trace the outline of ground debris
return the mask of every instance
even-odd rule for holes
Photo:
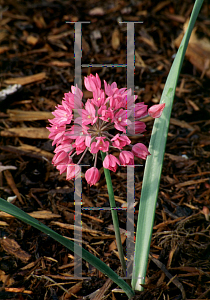
[[[138,96],[138,102],[144,102],[149,106],[159,103],[164,85],[176,52],[176,48],[183,34],[181,31],[191,13],[194,1],[152,1],[55,1],[3,1],[0,22],[0,64],[1,68],[0,117],[0,197],[6,199],[70,240],[74,240],[74,181],[66,181],[65,176],[55,169],[51,162],[54,155],[54,147],[48,139],[49,132],[46,128],[49,124],[48,120],[53,118],[52,112],[57,105],[61,104],[64,94],[71,90],[75,77],[74,40],[74,24],[65,22],[87,21],[82,27],[82,77],[98,72],[101,79],[111,83],[115,80],[120,88],[125,87],[126,79],[126,68],[121,66],[127,63],[127,22],[135,22],[135,92]],[[136,293],[135,299],[160,300],[167,299],[172,300],[185,298],[190,299],[210,298],[209,284],[210,256],[209,221],[204,212],[210,210],[210,162],[210,138],[209,35],[208,4],[205,0],[188,48],[177,86],[170,123],[150,251],[152,256],[149,260],[144,292]],[[126,295],[99,271],[84,261],[82,263],[84,280],[74,278],[74,256],[67,249],[44,234],[7,214],[0,212],[1,252],[0,267],[1,290],[0,299],[32,299],[36,300],[65,299],[86,299],[90,296],[94,299],[127,299]],[[81,218],[83,226],[82,241],[84,248],[100,258],[116,272],[120,272],[120,263],[118,257],[110,211],[108,198],[102,165],[99,159],[98,166],[102,174],[97,186],[89,187],[83,177],[87,167],[82,168],[82,208]],[[118,214],[124,249],[126,254],[126,223],[127,172],[125,168],[119,167],[118,171],[111,174],[116,198],[116,204],[120,209]],[[135,167],[135,225],[137,221],[144,166],[144,162],[137,160],[138,167]],[[149,144],[153,122],[151,118],[146,119],[147,130],[143,137],[133,136],[130,140]],[[122,67],[87,67],[88,64],[117,64]],[[85,165],[92,165],[92,158],[88,153],[85,159]],[[84,99],[92,98],[92,93],[84,90]],[[99,210],[88,210],[89,206]]]

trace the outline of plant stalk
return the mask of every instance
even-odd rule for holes
[[[110,172],[108,169],[104,168],[104,172],[107,185],[107,187],[109,198],[111,211],[113,223],[114,228],[115,232],[116,241],[119,255],[121,264],[124,272],[125,277],[126,275],[126,265],[124,257],[123,249],[122,245],[120,232],[118,218],[116,207],[115,199],[114,198],[114,194],[111,177]],[[101,151],[102,160],[104,160],[107,154]]]

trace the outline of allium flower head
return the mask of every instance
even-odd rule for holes
[[[125,134],[135,128],[135,134],[139,134],[145,131],[146,127],[145,123],[139,120],[149,115],[155,118],[160,117],[165,105],[161,104],[152,106],[148,111],[147,106],[143,102],[133,105],[138,96],[132,95],[132,91],[125,88],[118,89],[115,81],[110,85],[104,81],[104,90],[101,89],[101,81],[97,73],[95,77],[92,74],[84,78],[85,88],[93,93],[93,98],[87,100],[84,105],[82,101],[83,94],[81,90],[77,87],[71,86],[71,92],[65,94],[61,105],[58,105],[53,113],[55,118],[49,121],[51,126],[46,128],[50,131],[49,138],[53,140],[52,144],[57,146],[54,151],[55,155],[52,162],[60,172],[60,174],[66,172],[66,179],[70,180],[79,176],[81,170],[80,164],[88,150],[94,157],[94,166],[86,171],[85,178],[90,185],[96,184],[100,178],[100,173],[96,167],[98,152],[101,151],[107,154],[103,162],[104,167],[115,172],[120,164],[124,166],[134,164],[134,156],[144,159],[150,154],[145,145],[138,143],[135,145],[131,145],[131,139]],[[108,152],[112,148],[120,152],[119,159]],[[132,123],[130,119],[130,115],[134,115],[135,119]],[[80,157],[76,164],[75,156],[81,155]],[[73,111],[77,112],[77,117],[74,119]],[[126,150],[125,147],[130,148],[131,151]],[[134,106],[134,114],[132,111]]]

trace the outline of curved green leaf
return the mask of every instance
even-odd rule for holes
[[[54,239],[73,252],[76,248],[80,250],[75,252],[79,253],[81,248],[81,247],[73,242],[65,238],[54,231],[40,222],[29,215],[17,207],[12,204],[1,198],[0,199],[0,210],[1,210],[9,214],[30,225],[38,229]],[[82,258],[88,262],[93,266],[109,277],[113,281],[120,287],[124,290],[127,295],[129,299],[134,296],[134,293],[130,286],[121,278],[110,268],[106,264],[86,250],[82,248]]]
[[[199,12],[203,2],[203,0],[196,0],[191,16],[187,30],[183,38],[168,76],[163,92],[160,103],[165,103],[165,108],[160,118],[155,120],[152,133],[149,149],[151,156],[147,157],[144,174],[141,194],[137,228],[135,249],[134,268],[132,279],[132,289],[140,291],[144,288],[140,285],[145,283],[145,280],[148,258],[153,228],[156,206],[163,163],[166,142],[174,96],[177,83],[180,72],[189,40],[190,36]]]

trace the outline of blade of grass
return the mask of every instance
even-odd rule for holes
[[[191,16],[187,30],[183,38],[168,76],[163,92],[160,103],[166,103],[165,108],[160,118],[155,120],[152,133],[149,149],[151,156],[147,157],[144,174],[141,195],[138,219],[137,228],[135,249],[134,270],[132,278],[132,285],[133,289],[139,291],[143,290],[141,284],[145,284],[145,279],[148,259],[154,220],[160,180],[166,143],[169,124],[173,101],[176,87],[178,79],[191,33],[203,2],[203,0],[196,0]]]
[[[115,199],[114,198],[114,194],[111,177],[110,172],[108,169],[104,168],[104,172],[106,180],[109,199],[111,210],[112,217],[116,240],[118,251],[121,263],[124,273],[125,277],[126,275],[126,265],[124,257],[123,249],[122,245],[120,232],[118,218],[116,207]],[[102,160],[104,161],[105,157],[106,157],[106,153],[105,153],[101,151]]]
[[[1,210],[9,214],[30,225],[36,228],[45,233],[52,238],[57,241],[70,250],[73,251],[75,250],[75,246],[79,251],[76,250],[79,254],[81,248],[79,245],[65,238],[32,217],[17,207],[12,204],[1,198],[0,199],[0,210]],[[109,277],[113,281],[120,287],[122,288],[127,295],[129,299],[134,296],[134,293],[130,286],[122,279],[110,268],[104,263],[99,259],[90,253],[86,250],[82,248],[82,258],[88,262],[93,266]]]

